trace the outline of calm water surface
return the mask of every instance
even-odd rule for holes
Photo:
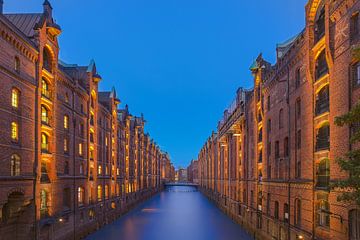
[[[203,195],[192,187],[184,187],[178,186],[169,188],[161,193],[157,195],[116,221],[106,226],[88,237],[87,240],[101,240],[105,239],[114,240],[248,240],[252,239],[244,230],[225,215]]]

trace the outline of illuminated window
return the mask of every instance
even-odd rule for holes
[[[16,56],[14,60],[15,60],[14,63],[14,70],[19,73],[20,71],[20,65],[21,67],[20,62],[20,60],[18,56]]]
[[[318,196],[318,201],[316,205],[317,221],[317,225],[319,226],[326,227],[330,227],[330,207],[327,194],[320,194]],[[319,196],[321,195],[321,198],[323,199],[319,199]]]
[[[52,59],[51,54],[48,48],[46,47],[44,47],[43,52],[43,68],[47,70],[47,71],[51,73],[52,71]]]
[[[44,133],[42,133],[41,136],[41,150],[44,152],[48,152],[49,150],[49,141],[48,136]]]
[[[99,185],[97,187],[97,198],[99,202],[102,201],[102,187],[103,186]]]
[[[84,204],[85,194],[84,188],[82,187],[78,187],[78,205],[81,206]]]
[[[41,108],[41,119],[42,123],[49,124],[49,115],[48,111],[46,107],[42,105]]]
[[[11,176],[19,176],[20,174],[20,157],[18,155],[14,154],[11,157]]]
[[[41,190],[40,195],[40,206],[41,216],[44,217],[48,216],[48,197],[49,199],[48,193],[45,189]]]
[[[68,153],[69,148],[68,147],[68,139],[66,138],[64,138],[64,153]]]
[[[82,156],[83,154],[83,144],[81,143],[79,143],[78,148],[79,155]]]
[[[107,185],[105,185],[105,199],[108,199],[109,197],[109,186]]]
[[[43,96],[49,99],[51,97],[49,88],[49,84],[43,77],[42,82],[42,86],[41,90],[42,96]]]
[[[98,165],[98,175],[101,175],[102,173],[102,166],[100,165]]]
[[[19,104],[19,96],[20,94],[18,90],[14,88],[12,90],[12,96],[11,100],[12,104],[12,107],[17,108],[18,108]]]
[[[69,129],[69,117],[66,115],[64,115],[64,129]]]
[[[18,141],[18,124],[16,122],[12,122],[11,125],[11,139],[14,141]]]

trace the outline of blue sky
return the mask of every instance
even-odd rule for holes
[[[223,111],[232,101],[239,86],[252,87],[252,79],[248,68],[261,51],[265,58],[273,63],[275,59],[276,44],[289,39],[304,28],[306,0],[161,0],[52,0],[55,21],[64,29],[60,39],[61,59],[69,63],[88,64],[91,59],[95,59],[98,70],[104,79],[100,85],[100,90],[109,90],[114,85],[123,105],[128,104],[132,113],[137,114],[143,113],[147,121],[146,129],[164,151],[168,151],[175,165],[187,166],[191,159],[195,158],[212,130],[216,130],[216,126],[222,115]],[[42,12],[42,0],[5,0],[4,12]]]

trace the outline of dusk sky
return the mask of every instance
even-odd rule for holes
[[[175,166],[187,166],[191,159],[197,158],[198,152],[221,118],[223,111],[233,100],[237,88],[241,86],[248,88],[252,87],[252,78],[248,67],[261,51],[268,61],[274,63],[276,44],[285,41],[301,31],[304,27],[306,0],[161,0],[52,0],[54,18],[63,30],[60,40],[60,57],[64,62],[85,65],[95,58],[97,68],[103,79],[100,85],[100,90],[110,90],[114,85],[122,102],[121,106],[128,104],[131,112],[136,115],[143,113],[147,121],[146,129],[164,151],[168,151]],[[4,0],[4,12],[41,12],[43,0]]]

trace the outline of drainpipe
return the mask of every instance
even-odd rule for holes
[[[288,108],[288,154],[288,210],[288,239],[290,239],[290,235],[291,231],[290,226],[290,210],[291,202],[290,204],[291,199],[290,194],[291,196],[291,188],[290,190],[291,184],[291,179],[290,181],[291,175],[291,146],[291,136],[290,138],[291,130],[291,116],[290,97],[290,68],[288,63],[287,70],[287,92],[286,101]]]
[[[39,136],[38,133],[39,130],[38,125],[38,111],[39,85],[39,62],[40,61],[36,60],[35,65],[35,70],[36,68],[35,75],[35,101],[34,105],[35,115],[35,145],[35,154],[34,158],[33,175],[33,191],[34,211],[34,236],[33,236],[35,240],[38,239],[38,235],[37,230],[38,232],[37,214],[37,210],[36,195],[37,189],[38,169],[39,154],[38,141]]]
[[[75,198],[76,200],[76,176],[75,171],[76,153],[76,122],[75,103],[75,93],[74,90],[72,96],[73,122],[73,165],[73,208],[73,239],[75,240],[76,238],[76,203]]]

